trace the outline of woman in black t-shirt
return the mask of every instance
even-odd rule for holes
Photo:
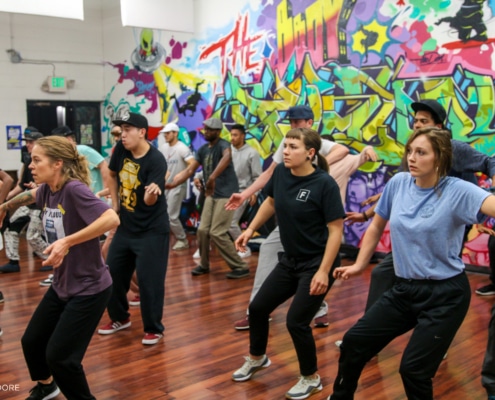
[[[318,152],[321,146],[321,140],[317,132],[307,128],[295,128],[287,133],[284,145],[284,163],[277,166],[271,179],[265,188],[267,196],[251,224],[236,241],[237,248],[242,251],[255,231],[274,214],[277,216],[284,253],[279,254],[279,263],[265,281],[249,307],[250,333],[250,353],[242,367],[233,374],[233,381],[247,381],[258,370],[269,366],[271,362],[266,355],[269,326],[268,322],[270,313],[289,298],[294,296],[287,315],[287,326],[297,352],[301,376],[297,384],[286,393],[288,399],[302,399],[322,390],[321,380],[317,373],[317,361],[315,344],[310,323],[333,282],[332,271],[340,262],[338,251],[341,239],[345,214],[337,184],[328,174],[328,163]],[[312,163],[317,160],[317,167]]]

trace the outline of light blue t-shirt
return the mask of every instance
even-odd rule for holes
[[[462,245],[466,225],[480,222],[480,208],[483,202],[490,194],[475,185],[453,177],[442,178],[437,190],[432,188],[424,189],[417,186],[413,177],[407,171],[397,174],[388,182],[374,212],[390,222],[390,229],[395,272],[396,276],[407,279],[427,279],[440,280],[450,278],[464,271],[464,264],[459,255]]]
[[[86,145],[77,145],[77,149],[80,154],[86,157],[87,161],[88,161],[91,178],[90,188],[93,193],[97,193],[103,189],[103,184],[101,174],[98,168],[99,164],[104,161],[104,157],[94,149]]]

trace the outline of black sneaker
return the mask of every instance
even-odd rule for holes
[[[247,269],[236,269],[230,272],[231,273],[226,274],[226,277],[229,279],[237,279],[244,278],[249,276],[249,270]]]
[[[197,276],[209,273],[209,268],[204,268],[203,266],[199,265],[191,271],[191,273],[193,276]]]
[[[0,303],[3,303],[4,301],[4,297],[2,292],[0,290]]]
[[[30,390],[30,396],[25,400],[46,400],[51,399],[57,396],[60,392],[54,380],[49,384],[43,384],[38,381],[37,385]]]
[[[475,293],[482,296],[491,296],[495,295],[495,285],[491,284],[484,286],[476,290]]]
[[[7,273],[18,272],[20,271],[20,267],[18,263],[12,263],[10,262],[6,264],[1,266],[0,267],[0,273]]]

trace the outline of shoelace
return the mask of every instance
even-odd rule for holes
[[[246,361],[241,369],[243,372],[248,373],[252,367],[258,367],[262,365],[264,360],[265,359],[257,360],[252,359],[248,356],[244,356],[245,360]]]
[[[300,376],[298,383],[295,385],[293,389],[298,389],[296,390],[302,389],[306,389],[307,386],[312,385],[317,386],[318,380],[317,378],[311,378],[303,376]]]

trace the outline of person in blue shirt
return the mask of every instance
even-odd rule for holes
[[[433,399],[432,379],[466,314],[470,303],[471,291],[462,260],[459,255],[463,240],[465,225],[480,222],[481,213],[495,217],[495,196],[472,184],[457,178],[447,176],[452,164],[452,146],[450,132],[436,127],[417,129],[408,140],[404,157],[406,172],[398,173],[388,182],[375,210],[376,214],[365,234],[355,265],[335,268],[334,278],[346,280],[361,273],[367,266],[386,225],[389,220],[396,280],[393,287],[382,295],[344,336],[341,348],[338,373],[334,383],[334,392],[328,399],[335,400],[352,400],[365,364],[396,337],[413,330],[410,340],[404,351],[399,370],[408,400],[426,400]]]

